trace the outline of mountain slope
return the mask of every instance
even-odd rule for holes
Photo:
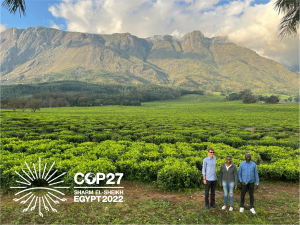
[[[12,28],[1,32],[0,51],[1,62],[2,84],[33,83],[62,80],[76,80],[95,83],[113,83],[128,84],[151,83],[193,89],[199,89],[219,91],[235,91],[248,88],[256,92],[267,92],[292,94],[298,92],[299,78],[297,74],[290,71],[274,61],[261,57],[252,50],[238,46],[231,42],[225,37],[206,38],[199,30],[186,34],[180,41],[169,35],[152,37],[147,39],[139,38],[128,33],[107,35],[81,33],[77,32],[67,32],[50,28],[34,27],[35,28],[21,29]]]

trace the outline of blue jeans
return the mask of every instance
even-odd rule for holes
[[[234,192],[235,182],[230,182],[222,181],[222,184],[224,192],[224,205],[227,205],[228,197],[228,193],[230,197],[230,206],[233,206],[234,196]]]

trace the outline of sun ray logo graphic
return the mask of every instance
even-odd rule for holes
[[[43,218],[42,207],[47,211],[51,210],[54,212],[58,212],[53,206],[61,201],[67,201],[67,199],[63,197],[57,197],[61,195],[63,196],[66,194],[56,189],[64,189],[70,187],[58,187],[57,184],[63,183],[63,180],[59,181],[58,178],[61,178],[67,173],[65,172],[55,177],[57,170],[55,170],[50,176],[50,172],[55,162],[53,162],[50,168],[47,173],[47,162],[44,166],[43,173],[41,167],[41,160],[39,157],[39,163],[38,174],[34,163],[32,163],[34,170],[31,170],[26,161],[25,164],[28,169],[29,173],[27,173],[22,169],[23,172],[26,176],[26,178],[20,174],[16,170],[15,172],[23,181],[15,181],[20,184],[24,184],[27,186],[23,186],[9,187],[16,189],[25,189],[16,193],[15,196],[23,194],[24,195],[18,198],[14,198],[13,201],[17,202],[20,201],[20,204],[28,204],[28,206],[22,211],[25,212],[29,210],[34,211],[38,204],[39,215]],[[42,187],[31,187],[35,181],[43,181],[45,185]],[[32,191],[38,189],[46,191],[42,195],[38,195]]]

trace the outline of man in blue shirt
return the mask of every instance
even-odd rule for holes
[[[214,152],[213,148],[211,148],[207,151],[209,152],[209,156],[205,158],[204,157],[202,170],[203,178],[203,182],[205,186],[205,203],[206,209],[209,209],[211,205],[212,208],[217,208],[217,206],[215,204],[215,192],[217,180],[216,171],[216,157],[214,157]],[[211,189],[210,202],[210,206],[209,203],[209,189]]]
[[[249,192],[250,200],[250,211],[254,214],[256,213],[254,209],[254,181],[256,181],[256,189],[258,189],[259,181],[258,173],[256,164],[252,161],[251,160],[251,156],[248,152],[245,155],[245,161],[242,162],[239,167],[238,175],[239,179],[242,184],[241,196],[240,207],[240,212],[244,212],[244,205],[245,195],[248,189]]]

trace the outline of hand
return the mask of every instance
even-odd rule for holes
[[[203,180],[204,185],[206,185],[206,180]]]
[[[246,183],[244,182],[242,182],[242,185],[246,185]]]
[[[237,189],[237,185],[235,185],[235,189]]]
[[[256,186],[256,191],[258,188],[258,183]]]
[[[222,187],[222,183],[220,182],[219,181],[219,186]]]

